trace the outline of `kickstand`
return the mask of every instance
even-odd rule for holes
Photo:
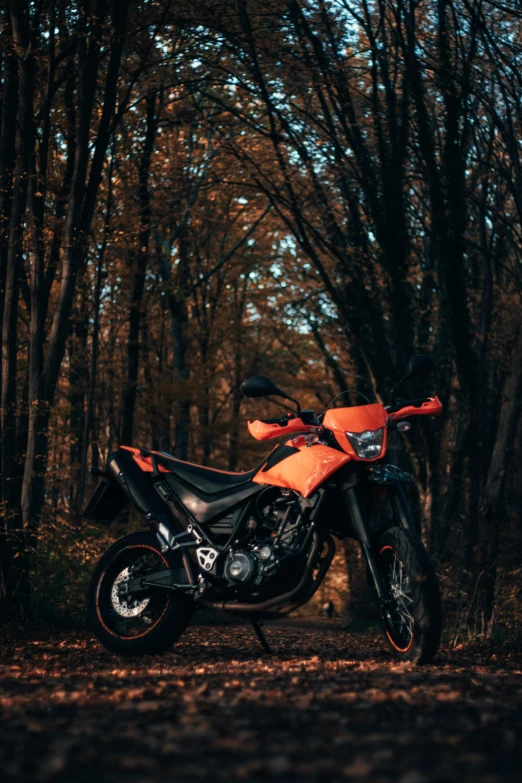
[[[263,649],[268,655],[273,655],[274,653],[269,644],[262,630],[260,623],[256,619],[251,619],[252,626]]]

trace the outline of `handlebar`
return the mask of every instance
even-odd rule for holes
[[[248,421],[248,428],[251,435],[257,440],[267,440],[284,434],[309,432],[319,434],[323,432],[321,424],[322,414],[314,419],[314,411],[301,411],[300,417],[288,412],[280,417],[263,420]],[[385,425],[390,429],[395,429],[395,423],[410,416],[423,415],[439,415],[442,411],[442,404],[437,396],[410,400],[398,399],[391,404],[385,407],[380,404],[370,405],[372,415],[367,419],[369,424],[377,422],[375,428]],[[342,426],[334,421],[332,425],[334,431],[339,429],[343,431],[354,427]],[[382,417],[382,425],[378,424]],[[359,414],[355,413],[355,420]],[[381,408],[381,414],[377,411]],[[383,415],[386,410],[387,416]]]
[[[280,426],[286,426],[291,419],[296,417],[292,414],[286,414],[283,416],[278,418],[264,419],[259,421],[265,424],[277,424]]]
[[[387,413],[395,413],[406,407],[412,407],[419,408],[423,403],[430,402],[431,398],[417,398],[419,399],[408,400],[400,399],[389,405],[384,407]]]
[[[287,413],[280,417],[262,420],[261,419],[262,423],[267,424],[277,424],[284,427],[293,419],[300,418],[302,422],[306,424],[310,424],[314,423],[314,410],[301,410],[300,416],[296,417],[296,415],[292,413]]]
[[[432,398],[426,397],[409,400],[400,398],[385,407],[386,412],[389,414],[397,413],[404,408],[410,407],[419,408],[425,403],[432,401]],[[277,424],[284,427],[292,420],[296,418],[295,414],[291,413],[287,413],[280,417],[260,420],[265,424]],[[308,424],[315,423],[319,423],[319,416],[317,421],[314,421],[314,411],[302,411],[300,417],[303,422]]]

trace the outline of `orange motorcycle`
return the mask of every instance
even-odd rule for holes
[[[410,514],[402,485],[412,477],[386,461],[389,433],[410,429],[409,417],[441,414],[442,406],[437,396],[404,401],[393,392],[391,405],[369,404],[343,408],[329,406],[320,416],[304,409],[263,375],[245,380],[242,391],[249,397],[278,396],[296,403],[297,411],[278,418],[248,422],[249,433],[258,440],[284,438],[254,469],[244,473],[227,472],[182,461],[167,453],[123,446],[109,455],[105,471],[93,471],[101,480],[84,512],[84,517],[108,524],[129,504],[134,505],[148,523],[149,531],[130,534],[113,545],[100,560],[92,576],[88,593],[88,615],[92,629],[106,647],[125,656],[164,651],[182,635],[194,611],[201,607],[224,611],[250,620],[265,651],[270,652],[259,620],[285,616],[310,600],[322,582],[335,555],[334,538],[351,537],[360,543],[377,597],[384,636],[397,659],[421,663],[430,660],[438,648],[441,625],[440,595],[436,575]],[[404,380],[430,372],[431,359],[418,355],[411,360]],[[389,512],[377,513],[385,501]]]

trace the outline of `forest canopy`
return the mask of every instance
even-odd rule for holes
[[[228,470],[250,469],[261,454],[246,432],[245,420],[270,405],[245,401],[240,386],[247,375],[266,374],[305,406],[321,411],[336,394],[352,389],[384,403],[413,353],[430,353],[436,368],[430,380],[415,381],[420,391],[439,394],[446,409],[443,417],[416,425],[392,457],[415,475],[411,496],[425,541],[437,563],[454,624],[482,632],[514,631],[522,581],[521,405],[522,401],[521,255],[522,181],[522,17],[518,3],[493,0],[356,0],[193,2],[165,0],[5,0],[0,25],[0,192],[1,470],[0,591],[6,616],[29,610],[34,589],[65,555],[89,562],[92,532],[80,526],[79,514],[94,483],[88,469],[99,467],[118,443],[146,446]]]

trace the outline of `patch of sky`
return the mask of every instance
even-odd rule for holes
[[[55,134],[54,138],[61,150],[65,151],[67,148],[67,144],[64,136],[61,132],[57,131]]]
[[[333,156],[331,150],[328,145],[323,145],[321,140],[318,135],[307,129],[302,136],[300,150],[293,149],[289,151],[289,159],[291,164],[297,168],[302,166],[305,171],[307,166],[312,165],[314,172],[319,175],[324,173],[326,169],[330,164]]]
[[[336,20],[342,20],[344,23],[344,34],[342,42],[339,38],[339,46],[346,45],[344,46],[354,45],[358,40],[360,30],[360,26],[354,17],[352,9],[354,5],[353,0],[332,0],[327,5],[327,10],[334,16]],[[313,23],[315,16],[317,4],[314,2],[309,4],[309,8],[303,9],[303,13],[309,17],[310,23]],[[368,5],[370,9],[376,4],[370,1]]]
[[[319,307],[320,312],[327,318],[330,320],[335,321],[338,319],[338,313],[335,306],[329,298],[324,295],[321,295],[317,298],[316,303]]]
[[[289,162],[293,165],[297,167],[299,164],[301,160],[299,153],[295,150],[290,150],[289,153]]]
[[[257,309],[252,303],[248,303],[246,308],[250,319],[253,322],[260,321],[262,317],[258,310]]]
[[[281,251],[289,253],[295,257],[297,254],[297,244],[295,238],[292,236],[287,234],[282,238],[279,243],[279,247]]]
[[[306,319],[301,316],[296,317],[292,318],[283,319],[288,325],[293,327],[295,330],[301,334],[308,334],[312,331],[310,325]]]

